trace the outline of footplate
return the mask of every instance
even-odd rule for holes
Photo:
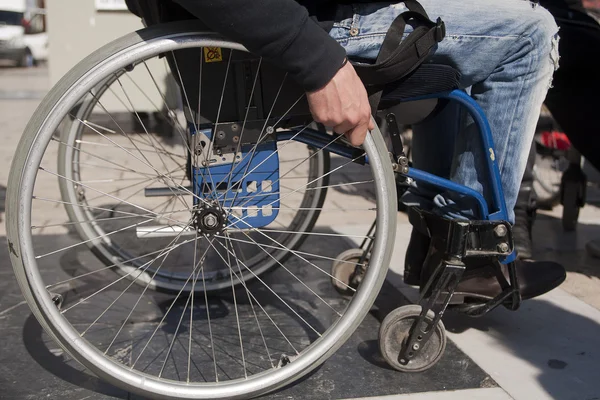
[[[279,163],[276,141],[264,137],[259,144],[247,143],[237,146],[234,141],[228,146],[215,146],[212,139],[213,129],[201,129],[197,131],[190,125],[191,139],[191,148],[195,153],[192,164],[193,186],[195,195],[194,204],[201,206],[207,202],[212,203],[216,202],[227,211],[231,211],[227,223],[229,228],[240,229],[260,228],[272,223],[277,217],[280,206]]]

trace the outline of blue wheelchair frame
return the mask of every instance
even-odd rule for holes
[[[463,105],[478,127],[481,139],[483,153],[487,155],[485,158],[492,197],[489,205],[482,194],[472,189],[435,175],[415,168],[409,168],[408,172],[403,175],[416,181],[426,183],[445,191],[451,191],[475,199],[481,220],[490,221],[508,221],[508,215],[498,165],[496,161],[495,150],[490,126],[484,112],[476,102],[463,90],[456,89],[449,91],[436,93],[407,99],[401,102],[406,102],[430,99],[443,99],[455,101]],[[331,143],[331,136],[324,132],[304,127],[277,132],[275,136],[276,141],[294,140],[318,148],[326,147],[329,152],[354,160],[361,158],[368,164],[368,158],[361,150],[338,143]],[[256,166],[261,168],[252,174],[246,174],[247,166],[241,165],[235,167],[232,172],[233,176],[245,177],[245,181],[254,180],[269,179],[269,173],[277,175],[273,180],[277,181],[278,172],[278,158],[270,156],[276,148],[274,142],[267,150],[266,162],[262,161]],[[262,198],[252,203],[258,207],[273,204],[278,208],[278,199],[265,193]],[[262,216],[255,220],[263,226],[276,218],[276,212],[266,217]],[[499,258],[504,265],[516,260],[516,253],[514,249],[511,254]],[[212,174],[218,176],[226,175],[229,165],[223,171],[221,167],[211,167]],[[201,176],[202,172],[200,168],[195,175],[196,187],[202,181]],[[224,199],[236,198],[237,194],[229,191],[223,194]],[[259,161],[266,156],[259,150],[256,154]],[[253,149],[250,164],[255,164]],[[254,226],[246,222],[246,226]],[[232,199],[230,206],[234,206]],[[209,130],[205,134],[210,135]]]
[[[434,186],[444,190],[452,191],[475,199],[482,220],[495,221],[508,221],[508,215],[502,187],[499,168],[496,161],[495,150],[490,126],[482,109],[469,95],[462,90],[456,89],[451,91],[437,93],[403,100],[405,102],[436,98],[455,101],[463,105],[478,127],[482,141],[482,151],[487,154],[486,163],[489,181],[492,191],[491,205],[488,204],[483,195],[472,189],[424,171],[411,167],[405,176]],[[325,133],[305,128],[303,134],[295,136],[294,140],[319,148],[330,142],[331,138]],[[356,153],[346,146],[334,143],[326,148],[332,153],[352,159],[356,157]],[[294,137],[294,130],[277,134],[277,140],[286,140]],[[508,264],[516,259],[516,252],[514,251],[509,255],[501,258],[501,263]]]

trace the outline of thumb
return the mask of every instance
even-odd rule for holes
[[[369,118],[368,129],[370,131],[374,130],[375,128],[375,124],[373,120],[373,118]]]

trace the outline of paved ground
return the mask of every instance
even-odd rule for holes
[[[536,257],[560,261],[568,269],[568,279],[562,287],[543,297],[526,303],[514,314],[500,309],[482,319],[474,320],[451,314],[444,319],[452,343],[441,367],[419,378],[395,373],[381,366],[381,361],[373,360],[377,354],[373,333],[378,327],[379,319],[370,317],[336,359],[329,360],[324,368],[297,389],[280,393],[276,398],[341,398],[399,394],[398,399],[456,399],[460,398],[489,399],[600,399],[600,387],[598,369],[600,362],[600,262],[586,255],[584,249],[587,240],[600,237],[600,210],[595,206],[600,198],[595,190],[591,189],[590,204],[582,209],[578,231],[566,235],[560,226],[560,206],[549,212],[541,212],[534,230]],[[19,294],[11,274],[7,253],[4,249],[0,254],[0,279],[9,285],[0,286],[0,336],[5,337],[0,352],[0,399],[22,399],[31,398],[82,399],[127,398],[127,394],[83,373],[77,363],[64,361],[51,341],[44,335]],[[0,148],[0,195],[5,189],[11,160],[24,127],[39,101],[48,89],[47,71],[44,67],[26,70],[0,67],[0,133],[2,141]],[[349,377],[334,366],[352,362],[355,356],[354,371],[371,377],[372,389],[350,393],[344,389]],[[409,299],[414,299],[414,290],[401,284],[402,265],[398,262],[391,266],[386,293],[398,301],[397,289]],[[394,259],[402,261],[410,229],[405,217],[400,215]],[[368,221],[340,221],[331,221],[331,228],[340,232],[356,231],[363,235]],[[352,196],[337,192],[334,200],[345,204],[366,201],[364,196]],[[0,228],[0,236],[5,238],[5,229],[3,224]],[[321,392],[311,392],[316,384]],[[378,301],[385,303],[385,296]],[[385,391],[376,390],[385,386]],[[4,211],[3,200],[0,211]]]

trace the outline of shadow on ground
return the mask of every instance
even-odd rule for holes
[[[552,260],[560,263],[570,272],[575,272],[590,277],[595,277],[600,278],[600,259],[595,258],[587,254],[585,247],[586,243],[591,240],[600,240],[600,225],[579,222],[575,231],[571,232],[564,232],[562,226],[561,220],[545,214],[538,214],[534,227],[534,258],[542,260]]]
[[[339,399],[353,397],[495,386],[494,382],[454,345],[449,344],[446,354],[437,366],[424,374],[402,374],[389,368],[379,354],[377,335],[380,319],[399,302],[407,302],[392,285],[386,284],[373,309],[348,342],[325,363],[300,381],[266,397],[274,399],[295,398]],[[4,338],[0,348],[0,365],[9,366],[8,371],[0,379],[0,387],[6,388],[2,398],[19,399],[31,396],[67,399],[96,399],[115,398],[128,399],[136,397],[95,377],[64,353],[41,328],[23,301],[8,264],[4,263],[0,268],[0,273],[4,278],[0,284],[4,296],[0,299],[0,333]],[[265,281],[286,290],[294,302],[294,312],[280,305],[273,304],[278,311],[300,327],[300,317],[321,332],[332,313],[306,300],[304,289],[279,267],[264,277]],[[56,264],[46,263],[42,274],[54,273],[67,277],[84,273],[89,266],[90,253],[85,249],[72,248],[56,259]],[[181,300],[174,301],[175,296],[164,293],[153,293],[144,317],[133,321],[131,329],[140,331],[145,325],[157,323],[171,306],[175,310],[185,310]],[[301,274],[304,281],[313,283],[321,295],[343,305],[344,301],[333,289],[328,278],[313,268],[297,268],[303,265],[293,258],[285,265]],[[306,240],[304,249],[322,249],[327,256],[335,257],[340,252],[355,245],[344,238],[332,236]],[[232,306],[232,292],[212,296],[209,301],[212,316],[224,320],[235,318]],[[86,294],[93,293],[98,284],[95,279],[82,279],[82,283],[74,289]],[[159,331],[166,337],[173,334],[173,327],[181,315],[176,312]],[[258,299],[273,299],[256,281],[249,285]],[[50,243],[68,243],[68,236],[46,235],[35,239]],[[117,325],[126,320],[128,307],[114,311]],[[295,329],[297,336],[315,340],[314,332],[304,326],[304,330]],[[200,306],[194,313],[199,321],[206,311]],[[2,248],[1,259],[8,260],[6,248]],[[144,339],[144,333],[131,337]],[[323,265],[323,269],[330,267],[328,262]],[[238,302],[242,297],[237,289]],[[130,289],[139,294],[139,289]]]

